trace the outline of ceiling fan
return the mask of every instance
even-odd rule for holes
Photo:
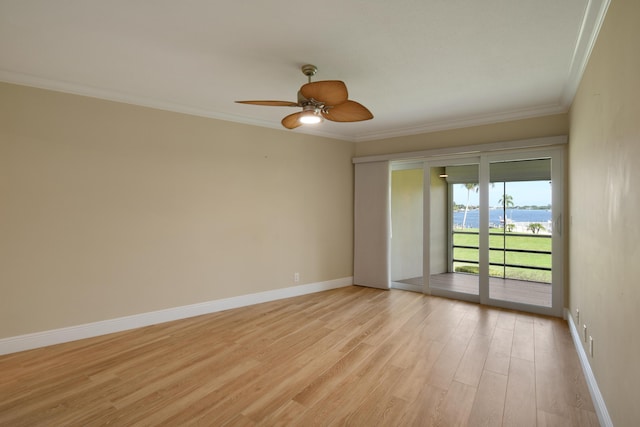
[[[343,81],[331,80],[311,82],[311,77],[317,73],[317,67],[310,64],[302,66],[302,73],[308,77],[308,83],[303,85],[298,92],[298,102],[265,100],[237,101],[237,103],[268,106],[302,107],[302,111],[288,115],[281,122],[285,128],[293,129],[305,124],[319,123],[324,119],[336,122],[352,122],[368,120],[373,118],[372,113],[365,107],[359,103],[348,99],[348,91]]]

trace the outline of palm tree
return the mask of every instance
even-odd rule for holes
[[[545,230],[545,227],[543,226],[539,223],[532,223],[528,225],[527,229],[531,231],[532,231],[533,234],[538,234],[541,230]]]
[[[500,199],[498,203],[502,206],[504,215],[504,229],[506,232],[507,228],[507,224],[508,220],[507,215],[507,211],[506,213],[507,208],[515,206],[514,205],[513,198],[512,196],[505,193],[504,193],[502,198]]]
[[[510,207],[514,207],[513,197],[510,195],[506,194],[505,193],[498,203],[505,209],[507,209]]]
[[[470,196],[471,191],[475,191],[477,193],[479,189],[479,184],[477,183],[467,183],[462,185],[467,189],[467,198],[463,219],[462,226],[463,230],[465,227],[466,219],[469,206]]]

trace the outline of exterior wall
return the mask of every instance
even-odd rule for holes
[[[392,171],[391,186],[391,213],[392,227],[391,250],[391,280],[401,280],[423,276],[423,169],[409,169]]]
[[[445,168],[437,168],[433,167],[430,171],[431,186],[430,191],[430,228],[429,232],[430,244],[430,274],[448,273],[448,243],[449,245],[448,237],[449,233],[448,218],[449,203],[448,196],[448,185],[445,179],[439,177],[439,175],[445,172]]]
[[[589,361],[613,422],[617,426],[637,425],[640,415],[638,400],[640,337],[636,327],[640,324],[640,226],[637,215],[640,210],[640,166],[640,50],[638,44],[640,37],[640,3],[636,0],[613,0],[611,4],[570,112],[569,172],[570,184],[570,310],[576,320],[576,309],[580,310],[580,325],[587,324],[588,334],[594,338],[594,352]]]
[[[9,84],[0,84],[0,339],[196,303],[294,286],[294,272],[300,273],[299,285],[351,277],[353,272],[353,143],[249,126]]]

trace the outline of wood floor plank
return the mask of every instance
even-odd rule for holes
[[[550,414],[554,415],[548,419],[563,419],[566,425],[571,425],[571,421],[575,415],[575,409],[578,409],[572,401],[574,396],[571,390],[571,384],[569,384],[561,371],[560,367],[556,369],[550,369],[546,368],[540,369],[536,368],[536,400],[539,411],[542,411],[546,414]]]
[[[537,410],[536,397],[535,367],[534,362],[522,359],[512,357],[510,362],[503,420],[503,426],[513,426],[532,427],[536,426],[536,412]]]
[[[420,339],[427,341],[438,341],[444,344],[446,344],[450,339],[458,325],[464,316],[464,312],[457,310],[444,310],[439,308],[435,310],[428,316],[422,329]],[[452,306],[447,304],[447,308]]]
[[[302,418],[296,420],[295,425],[312,425],[322,419],[322,424],[333,424],[348,425],[345,421],[350,420],[355,423],[360,420],[353,413],[361,406],[369,395],[382,385],[395,386],[399,376],[400,369],[389,364],[385,369],[379,369],[386,364],[379,364],[386,357],[381,354],[375,354],[356,375],[347,378],[338,385],[339,389],[349,389],[351,393],[332,393],[311,407]]]
[[[413,359],[413,363],[405,368],[398,385],[394,390],[394,395],[406,401],[413,402],[416,398],[426,383],[428,383],[433,368],[445,345],[437,341],[428,341],[420,343],[421,348],[412,352]]]
[[[476,396],[477,388],[472,386],[455,381],[453,381],[442,402],[441,418],[439,420],[439,425],[448,426],[463,426],[468,425],[468,419]]]
[[[555,342],[558,356],[557,363],[561,364],[566,394],[565,400],[568,405],[580,409],[584,409],[591,414],[595,411],[592,399],[575,349],[571,340],[566,339],[570,334],[566,324],[555,323],[555,327],[554,334],[556,338]]]
[[[511,311],[499,311],[496,323],[496,328],[506,329],[513,331],[515,327],[516,314]]]
[[[470,340],[468,345],[455,373],[454,380],[463,383],[476,387],[478,386],[489,350],[490,342],[490,337],[483,335],[474,335]]]
[[[565,425],[597,425],[597,419],[566,323],[560,320],[481,306],[475,304],[397,290],[387,291],[354,286],[185,319],[0,357],[0,426],[89,425],[240,425],[363,425],[406,426],[499,425],[500,412],[504,426]]]
[[[429,384],[423,384],[422,388],[416,397],[412,405],[408,407],[406,411],[398,421],[398,425],[403,426],[436,426],[441,425],[442,413],[442,403],[448,391],[433,386]]]
[[[379,383],[378,386],[366,393],[360,403],[350,405],[356,409],[349,409],[344,417],[337,422],[342,425],[361,425],[365,426],[384,425],[393,425],[399,419],[406,409],[408,402],[398,397],[394,396],[394,390],[401,380],[401,368],[392,367],[386,381]]]
[[[259,424],[266,426],[290,426],[295,425],[295,420],[301,417],[306,410],[306,407],[295,401],[289,400],[282,405],[263,419]],[[233,425],[233,423],[229,423],[229,425]]]
[[[254,385],[254,387],[264,384],[265,389],[270,391],[262,394],[245,407],[242,412],[250,418],[257,422],[267,417],[287,402],[295,398],[299,391],[309,383],[308,379],[317,377],[328,370],[330,366],[334,366],[342,356],[340,340],[333,337],[338,333],[332,333],[312,345],[313,349],[301,354],[289,363],[290,367],[289,371],[285,373],[282,379],[275,381],[267,375]],[[323,357],[312,357],[320,353]]]
[[[572,426],[579,427],[572,423],[570,419],[565,416],[552,413],[539,409],[537,413],[538,424],[536,425],[539,427],[570,427]]]
[[[357,347],[336,362],[328,369],[318,376],[314,378],[291,399],[297,402],[308,407],[316,403],[322,398],[330,394],[337,386],[340,382],[344,381],[346,377],[350,376],[355,369],[374,351],[374,347],[361,342]]]
[[[572,420],[572,424],[581,427],[600,427],[600,423],[598,419],[597,414],[592,410],[587,410],[580,408],[572,408],[572,414],[571,418]]]
[[[485,370],[482,375],[471,411],[469,418],[469,425],[478,426],[502,426],[508,376]]]
[[[486,361],[485,364],[485,369],[499,374],[508,375],[511,357],[511,352],[513,341],[513,330],[496,327],[490,343]]]
[[[441,389],[448,390],[452,382],[461,359],[467,347],[468,343],[467,339],[455,336],[453,336],[442,350],[438,358],[432,368],[428,380],[429,384]]]
[[[511,356],[517,358],[532,361],[534,361],[534,335],[533,322],[521,316],[517,316],[514,328],[514,335]]]

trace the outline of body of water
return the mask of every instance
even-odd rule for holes
[[[507,209],[506,213],[508,223],[539,223],[549,230],[551,224],[552,212],[547,210],[535,210],[513,209]],[[489,218],[490,226],[495,227],[502,227],[505,212],[501,209],[491,209],[489,212]],[[466,217],[465,228],[479,228],[479,210],[469,210]],[[455,227],[462,227],[464,214],[464,210],[453,213],[453,222]]]

